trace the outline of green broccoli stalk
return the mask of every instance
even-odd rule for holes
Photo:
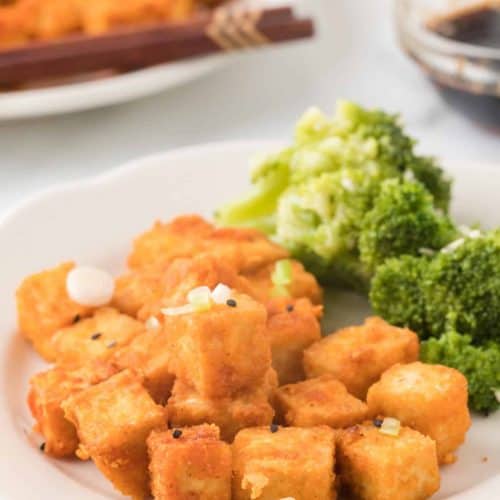
[[[412,328],[423,338],[431,336],[439,336],[450,328],[469,333],[476,345],[491,340],[500,341],[500,233],[496,231],[482,235],[477,231],[473,231],[469,237],[459,238],[443,249],[433,257],[405,257],[388,260],[377,269],[371,285],[370,298],[374,310],[388,321],[397,325],[406,325]]]
[[[382,183],[380,193],[375,200],[373,208],[364,216],[362,224],[359,245],[361,262],[365,264],[368,270],[373,273],[378,265],[382,264],[386,259],[402,255],[419,255],[441,249],[457,237],[457,231],[450,219],[435,207],[433,197],[421,183],[396,179],[392,179]]]
[[[487,414],[500,408],[500,403],[496,393],[500,388],[500,348],[497,343],[480,347],[472,345],[472,338],[468,335],[462,335],[454,331],[449,331],[437,339],[433,338],[421,343],[421,359],[425,362],[435,364],[442,364],[455,368],[463,373],[468,380],[469,400],[469,405],[472,410]]]

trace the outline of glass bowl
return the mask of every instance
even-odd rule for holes
[[[485,124],[500,130],[500,2],[493,0],[456,1],[450,0],[395,0],[395,10],[398,36],[403,49],[424,71],[438,86],[439,90],[447,101]]]

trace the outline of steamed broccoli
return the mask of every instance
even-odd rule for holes
[[[250,226],[265,230],[269,235],[287,248],[324,282],[367,290],[373,267],[361,261],[359,243],[365,214],[372,209],[384,181],[391,179],[401,180],[410,176],[425,190],[430,191],[424,205],[428,202],[445,211],[448,207],[450,186],[442,171],[433,161],[415,154],[413,140],[404,133],[397,116],[377,110],[368,110],[349,102],[338,102],[335,115],[331,120],[316,109],[309,110],[298,123],[294,143],[283,151],[263,158],[253,167],[252,177],[253,191],[241,201],[221,208],[216,214],[216,219],[220,224]],[[397,254],[399,249],[393,250],[386,248],[387,256]],[[426,234],[420,246],[429,242]]]
[[[373,309],[388,321],[400,325],[407,325],[416,330],[422,338],[441,335],[445,331],[450,328],[469,333],[476,344],[490,340],[500,341],[500,232],[495,231],[482,235],[477,231],[473,231],[468,237],[458,239],[443,249],[433,257],[391,259],[378,267],[371,285],[370,297]]]
[[[473,346],[470,335],[462,335],[453,330],[444,334],[438,339],[433,338],[421,343],[421,358],[424,362],[436,364],[443,364],[457,369],[463,373],[468,380],[469,398],[469,406],[474,410],[487,414],[500,408],[500,403],[497,395],[500,390],[500,346],[492,344],[481,347]]]
[[[361,262],[372,272],[388,258],[400,255],[419,255],[423,252],[427,252],[440,249],[457,237],[457,231],[450,219],[435,207],[433,198],[424,186],[418,182],[391,179],[382,183],[381,189],[372,209],[364,216],[362,223],[359,244]]]

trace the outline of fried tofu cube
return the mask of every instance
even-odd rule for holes
[[[152,430],[166,430],[167,418],[166,408],[156,405],[142,385],[142,380],[130,370],[126,370],[101,383],[86,389],[68,398],[63,404],[65,415],[76,427],[80,443],[78,454],[82,458],[90,457],[99,469],[122,494],[141,500],[149,494],[148,458],[146,440]]]
[[[232,459],[230,445],[219,440],[219,429],[214,425],[202,425],[198,426],[166,431],[153,431],[147,441],[150,460],[149,468],[151,477],[151,485],[153,497],[157,500],[231,500],[231,487]]]
[[[134,338],[129,345],[117,350],[109,360],[111,364],[121,370],[128,369],[132,369],[140,374],[143,378],[143,385],[157,404],[165,404],[171,392],[175,377],[171,368],[171,351],[169,345],[169,340],[168,333],[161,325],[154,329],[145,331]]]
[[[263,306],[245,295],[233,294],[236,306],[232,307],[226,304],[216,305],[205,311],[166,317],[164,327],[168,333],[172,354],[171,364],[173,373],[179,378],[191,384],[202,397],[217,398],[230,396],[236,392],[259,383],[264,377],[271,365],[271,351],[266,329],[267,312]]]
[[[228,442],[232,442],[237,432],[244,428],[271,424],[274,416],[274,410],[270,403],[277,387],[277,379],[275,371],[270,369],[263,384],[252,389],[245,390],[230,397],[213,399],[201,396],[190,386],[177,379],[167,406],[171,425],[179,427],[196,425],[204,423],[216,424],[220,429],[222,438]]]
[[[53,334],[58,330],[72,324],[76,318],[82,318],[88,316],[92,313],[92,309],[73,302],[69,297],[66,290],[66,278],[69,272],[74,268],[75,264],[71,262],[61,264],[55,268],[43,271],[28,277],[22,282],[16,293],[18,320],[19,329],[26,338],[32,342],[35,349],[48,361],[54,361],[55,355],[50,341]]]
[[[306,271],[301,263],[293,259],[289,259],[291,266],[292,273],[291,282],[286,288],[290,298],[307,298],[314,304],[321,304],[323,299],[323,292],[314,275]],[[244,275],[250,282],[254,290],[254,295],[257,300],[264,302],[272,299],[275,293],[275,286],[272,280],[272,276],[277,262],[271,261],[270,263]]]
[[[155,297],[149,298],[147,294],[142,295],[147,298],[138,313],[139,319],[146,320],[150,317],[161,315],[161,308],[184,305],[187,301],[187,296],[190,291],[201,286],[208,286],[211,290],[221,283],[238,292],[251,295],[253,290],[249,282],[235,271],[233,267],[221,260],[211,255],[204,254],[190,258],[180,258],[173,261],[161,275],[161,293],[157,293]]]
[[[292,300],[285,298],[277,298],[267,303],[268,316],[267,325],[267,331],[271,345],[272,359],[272,366],[277,372],[280,385],[297,382],[305,378],[303,366],[303,353],[306,348],[321,338],[320,325],[318,319],[322,310],[322,306],[315,306],[307,299]]]
[[[467,404],[468,396],[467,380],[458,370],[440,365],[430,365],[417,362],[409,364],[396,365],[385,372],[380,380],[369,389],[367,400],[370,414],[374,416],[386,416],[396,418],[406,425],[430,437],[436,442],[439,463],[449,463],[454,461],[454,451],[464,442],[466,434],[471,424],[471,420]]]
[[[367,417],[367,405],[350,394],[343,384],[330,375],[326,374],[320,377],[293,384],[282,386],[276,392],[275,400],[277,413],[283,423],[290,426],[303,427],[310,427],[320,425],[327,425],[335,429],[348,427],[361,422]]]
[[[423,500],[435,493],[440,488],[440,479],[435,442],[431,439],[409,428],[401,427],[398,436],[385,435],[376,427],[369,424],[349,428],[337,434],[337,461],[342,487],[355,498],[362,500]]]
[[[123,314],[112,308],[103,308],[96,311],[93,316],[79,321],[54,333],[51,343],[56,363],[61,366],[68,367],[80,366],[88,362],[98,359],[105,359],[110,357],[114,351],[127,344],[134,338],[145,330],[144,324],[127,315]]]
[[[90,369],[83,368],[72,372],[58,368],[53,368],[47,371],[37,374],[31,378],[28,399],[28,404],[36,423],[33,429],[43,435],[45,442],[44,452],[55,457],[65,457],[74,455],[79,443],[75,427],[70,421],[65,418],[61,405],[64,400],[71,396],[92,385],[108,378],[116,372],[113,366],[98,363]]]
[[[379,379],[383,372],[395,364],[400,363],[409,363],[417,360],[419,355],[419,343],[417,335],[408,329],[394,327],[378,317],[367,318],[363,325],[345,328],[326,337],[312,345],[304,351],[304,366],[307,377],[312,378],[329,373],[342,382],[350,393],[360,399],[364,400],[369,387]]]
[[[334,469],[335,459],[334,431],[327,426],[303,428],[290,427],[273,429],[269,427],[250,428],[239,431],[232,445],[233,457],[233,500],[277,500],[287,498],[298,500],[331,500],[336,498]]]

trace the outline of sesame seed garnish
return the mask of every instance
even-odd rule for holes
[[[96,340],[98,339],[103,335],[99,332],[94,333],[91,337],[91,340]]]
[[[270,428],[270,432],[272,433],[276,433],[279,429],[279,426],[275,424],[271,424]]]
[[[288,312],[293,312],[294,308],[294,305],[292,304],[287,305],[287,308],[286,308]]]
[[[226,304],[230,307],[237,307],[237,303],[236,300],[232,299],[228,299],[226,302]]]
[[[44,442],[42,442],[39,447],[40,451],[44,452],[45,450],[46,443]]]
[[[116,346],[117,345],[117,341],[116,340],[112,340],[114,341],[109,342],[106,347],[108,348],[112,348]]]
[[[175,429],[172,433],[172,437],[175,439],[177,439],[181,437],[182,435],[182,430],[178,429]]]
[[[378,428],[380,428],[381,427],[383,423],[383,419],[377,418],[376,417],[373,421],[373,425]]]
[[[75,324],[79,322],[81,318],[82,317],[78,314],[77,313],[73,319],[73,324]]]

